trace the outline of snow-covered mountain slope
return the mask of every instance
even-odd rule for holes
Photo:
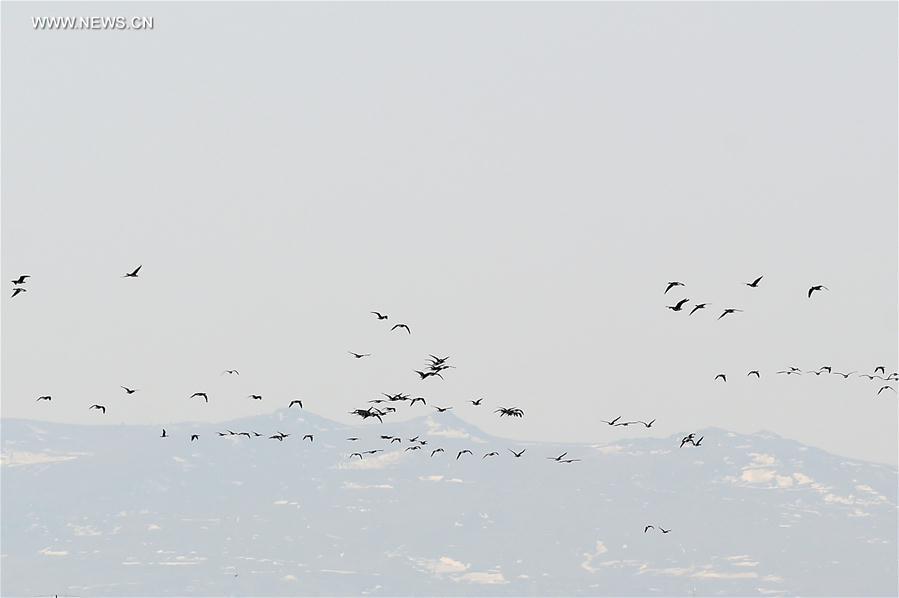
[[[3,596],[74,595],[498,595],[897,595],[897,469],[888,466],[847,460],[771,434],[740,435],[717,429],[701,430],[702,446],[679,448],[680,433],[665,439],[638,438],[609,445],[525,443],[492,438],[447,412],[398,423],[371,421],[349,427],[296,409],[219,424],[183,424],[167,427],[168,438],[160,438],[160,429],[136,426],[81,426],[3,419],[2,426],[2,590]],[[564,451],[577,462],[561,463],[550,460]],[[283,442],[267,438],[277,431],[292,434]],[[384,449],[360,459],[350,453]],[[380,435],[400,436],[403,442],[391,443]],[[225,432],[251,432],[250,439]],[[508,450],[527,450],[517,459]],[[409,442],[418,435],[427,445]]]

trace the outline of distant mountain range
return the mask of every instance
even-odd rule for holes
[[[681,433],[664,439],[637,438],[608,445],[529,443],[493,438],[448,412],[395,423],[370,420],[348,427],[297,409],[218,424],[180,424],[161,429],[142,426],[89,426],[0,419],[2,434],[2,583],[2,596],[341,595],[808,595],[897,595],[897,468],[845,459],[768,433],[742,435],[718,429],[697,430],[702,446],[679,448]],[[579,462],[561,463],[549,459],[563,453]],[[291,434],[283,442],[268,437],[277,432]],[[377,454],[351,457],[351,453],[380,449]],[[401,443],[380,439],[381,434],[402,438]],[[509,449],[526,451],[516,459]]]

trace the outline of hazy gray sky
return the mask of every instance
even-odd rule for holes
[[[712,425],[744,432],[765,429],[848,456],[897,463],[897,396],[859,378],[774,376],[784,366],[870,371],[878,364],[897,370],[897,8],[895,3],[510,4],[4,3],[2,26],[2,268],[8,295],[2,300],[2,416],[76,422],[139,423],[224,419],[282,408],[295,397],[321,415],[351,422],[346,412],[387,391],[422,395],[493,434],[519,438],[607,442],[623,436],[685,432]],[[153,16],[153,31],[35,31],[31,16]],[[450,355],[457,368],[442,380],[419,381],[414,373],[428,353]],[[608,427],[598,420],[657,418],[653,430]],[[681,297],[712,304],[693,316],[664,309]],[[409,324],[414,334],[391,332],[369,310]],[[27,293],[10,300],[9,279],[31,273]],[[524,408],[523,420],[500,419],[491,411],[500,405]],[[683,280],[688,286],[662,295],[667,280]],[[818,282],[830,288],[808,300],[805,290]],[[210,393],[209,405],[186,398],[196,390]],[[105,417],[86,409],[94,401],[109,406]],[[346,350],[374,353],[370,360],[353,360]],[[717,321],[724,306],[746,310]],[[143,263],[139,280],[120,276]],[[240,378],[219,375],[227,367],[240,369]],[[741,284],[764,274],[758,290]],[[397,417],[431,411],[416,405]],[[746,378],[749,369],[761,369],[761,381]],[[487,409],[465,403],[483,395]],[[142,389],[127,398],[118,385]]]

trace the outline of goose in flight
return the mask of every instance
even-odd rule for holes
[[[369,313],[376,315],[377,319],[380,320],[384,320],[388,319],[388,315],[385,315],[380,313],[376,311],[373,311]]]
[[[260,395],[252,394],[247,396],[250,398],[254,400],[262,400],[262,396]]]
[[[632,423],[639,423],[643,424],[646,428],[651,428],[656,419],[654,419],[649,422],[644,422],[640,420],[637,421]]]
[[[760,375],[758,370],[752,370],[748,372],[747,376],[754,375],[758,378],[760,378]]]
[[[614,426],[621,418],[621,416],[619,416],[614,419],[610,421],[602,420],[600,420],[601,422],[606,423],[611,426]]]
[[[134,278],[138,277],[138,273],[142,267],[142,265],[140,265],[132,271],[128,273],[127,273],[122,277],[134,277]]]
[[[458,452],[457,455],[456,460],[457,460],[464,454],[473,454],[471,450],[466,449]]]
[[[690,433],[682,439],[680,446],[681,449],[686,443],[694,444],[695,433]]]
[[[763,276],[760,276],[750,283],[745,283],[745,285],[753,288],[757,288],[760,281],[762,280]]]
[[[690,312],[689,315],[693,315],[697,310],[703,309],[707,307],[708,303],[699,303],[694,306]]]
[[[567,454],[567,452],[565,452],[560,455],[556,457],[547,457],[547,459],[557,461],[561,461]]]
[[[427,372],[417,371],[419,370],[412,370],[419,375],[421,380],[424,380],[429,377],[434,376],[440,377],[443,380],[443,376],[438,372],[431,371]]]
[[[726,315],[731,314],[738,312],[742,312],[744,310],[732,308],[726,308],[723,312],[718,318],[719,320],[726,316]]]
[[[434,406],[434,408],[439,412],[437,413],[442,413],[452,409],[452,407],[440,407]]]
[[[693,445],[696,447],[700,446],[702,441],[704,438],[704,436],[701,436],[697,441],[693,442]]]
[[[663,534],[666,534],[670,532],[671,531],[670,529],[666,530],[660,526],[659,529]]]
[[[121,388],[123,388],[128,395],[134,394],[139,389],[132,389],[125,386],[121,386]]]
[[[650,529],[654,529],[654,526],[652,525],[646,525],[644,529],[644,533],[645,533]]]
[[[32,277],[29,275],[20,275],[17,279],[10,281],[15,285],[19,285],[24,284],[26,283],[26,279]]]
[[[665,294],[673,288],[679,286],[685,286],[684,283],[676,281],[669,281],[667,285],[665,290],[664,293]]]
[[[239,371],[238,371],[234,369],[229,369],[223,371],[222,375],[226,374],[233,375],[239,375]]]
[[[357,437],[349,437],[345,439],[348,441],[357,441],[360,439]]]
[[[578,462],[581,460],[579,459],[565,459],[558,461],[561,463],[569,463]]]
[[[843,377],[844,379],[848,379],[848,377],[857,372],[853,371],[848,373],[844,373],[835,371],[836,372],[831,372],[835,375],[838,375]]]
[[[496,456],[500,455],[499,454],[499,453],[495,451],[491,451],[483,455],[482,459],[489,457]]]
[[[723,373],[719,373],[719,374],[715,376],[715,380],[722,379],[725,383],[726,381],[726,375]]]
[[[510,408],[502,407],[494,411],[496,413],[500,413],[500,417],[509,416],[521,418],[524,413],[522,409],[516,407]]]
[[[188,398],[200,397],[203,398],[208,404],[208,398],[207,393],[203,392],[197,392],[193,394]]]
[[[360,359],[366,357],[371,356],[371,354],[362,354],[356,353],[352,351],[348,351],[349,355],[350,354],[357,359]]]
[[[103,414],[107,413],[106,412],[106,407],[102,405],[96,404],[94,404],[89,407],[89,410],[93,409],[97,409],[102,411]]]
[[[527,449],[522,449],[521,451],[517,452],[511,449],[506,449],[516,458],[521,458],[521,457],[526,450]]]
[[[411,334],[411,331],[407,324],[401,323],[399,324],[395,324],[391,329],[391,331],[401,328],[406,330],[408,334]]]
[[[891,386],[887,385],[883,385],[878,391],[876,395],[877,396],[879,396],[882,391],[886,390],[891,390],[897,393],[896,389]]]
[[[680,311],[683,309],[683,305],[689,301],[689,299],[684,298],[686,299],[682,299],[673,306],[665,306],[669,309],[673,311]]]
[[[410,406],[413,406],[416,402],[420,402],[425,405],[426,405],[426,401],[424,397],[417,397],[410,400]]]
[[[376,418],[383,423],[382,417],[380,412],[376,412],[372,410],[373,408],[367,409],[357,409],[348,413],[360,416],[363,420],[372,417]]]
[[[312,434],[307,434],[303,436],[302,440],[307,440],[307,439],[311,442],[315,441],[314,440],[314,438]]]
[[[20,287],[15,287],[13,291],[11,298],[13,298],[19,294],[27,291],[27,289]]]
[[[431,452],[430,457],[433,457],[436,453],[445,452],[443,448],[439,448],[435,449]]]
[[[292,406],[297,405],[301,408],[303,408],[303,404],[301,400],[291,400],[288,408],[294,407]]]
[[[352,453],[349,458],[352,459],[352,457],[357,456],[362,460],[363,459],[363,455],[361,453],[357,452],[356,453]]]
[[[885,374],[885,366],[882,365],[880,366],[875,367],[874,372],[875,374],[879,372],[878,371],[883,374]]]
[[[811,298],[813,292],[818,291],[825,290],[829,290],[828,288],[823,285],[813,285],[815,286],[811,286],[808,290],[808,298]]]
[[[48,395],[44,395],[46,396],[40,396],[35,400],[38,401],[45,400],[50,401],[52,400],[52,396]]]
[[[168,437],[168,436],[165,429],[163,427],[162,431],[161,438],[165,438]]]
[[[482,404],[483,398],[480,398],[476,400],[472,400],[468,401],[470,402],[475,406],[479,406]]]
[[[191,442],[195,441],[199,439],[199,435],[197,434],[193,434],[190,436],[190,440]]]
[[[407,447],[404,452],[412,450],[419,450],[421,449],[421,445],[412,445],[414,446]]]

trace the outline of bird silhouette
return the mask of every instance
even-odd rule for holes
[[[193,434],[190,436],[190,440],[191,442],[195,441],[199,439],[199,435],[197,434]]]
[[[142,265],[140,265],[132,271],[128,273],[127,273],[122,277],[138,277],[138,273],[142,267]]]
[[[682,439],[680,446],[681,449],[686,443],[694,444],[695,433],[690,433]]]
[[[474,406],[478,406],[482,404],[483,398],[480,398],[476,400],[472,400],[468,401],[471,402]]]
[[[11,298],[13,298],[19,294],[27,291],[27,289],[20,287],[15,287],[13,291]]]
[[[882,391],[886,390],[892,390],[893,392],[897,392],[896,389],[891,386],[885,385],[878,390],[876,396],[879,396]]]
[[[700,304],[696,304],[690,312],[689,315],[693,315],[697,310],[703,309],[707,307],[708,303],[698,303]]]
[[[682,299],[673,306],[665,306],[669,309],[673,311],[680,311],[683,309],[683,305],[689,301],[689,299],[684,298],[686,299]]]
[[[371,313],[375,315],[376,315],[377,319],[380,320],[384,320],[388,319],[388,315],[384,315],[378,312],[374,311],[370,312]]]
[[[350,459],[355,456],[358,456],[360,459],[361,460],[363,459],[363,455],[361,453],[355,452],[357,453],[353,453],[350,455]]]
[[[303,408],[303,404],[301,400],[291,400],[289,404],[288,408],[290,408],[295,405],[297,405],[301,408]]]
[[[731,308],[726,308],[723,312],[718,318],[719,320],[729,314],[735,313],[737,312],[741,312],[744,310]]]
[[[676,281],[669,281],[667,285],[665,290],[664,293],[665,294],[673,288],[677,286],[685,286],[684,283]]]
[[[757,288],[760,281],[762,280],[763,276],[760,276],[750,283],[745,283],[745,285],[753,288]]]
[[[430,372],[424,372],[416,370],[412,370],[419,375],[421,380],[424,380],[429,377],[434,376],[440,377],[443,380],[443,376],[438,372],[428,371]]]
[[[307,434],[303,436],[302,440],[307,440],[307,439],[311,442],[315,441],[314,440],[314,436],[311,434]]]
[[[456,460],[457,460],[464,454],[473,454],[471,450],[466,449],[458,452],[457,455]]]
[[[672,530],[667,530],[663,529],[660,525],[659,530],[664,534],[666,534],[670,532]]]
[[[487,453],[482,456],[482,459],[493,456],[497,456],[500,454],[499,453],[495,451],[492,451]]]
[[[207,393],[203,392],[197,392],[193,394],[188,398],[190,398],[199,397],[204,398],[205,402],[209,403],[208,402],[208,398]]]
[[[517,417],[519,418],[523,417],[524,411],[517,407],[509,408],[502,407],[494,411],[496,413],[500,413],[500,417],[507,416]]]
[[[857,372],[853,371],[848,373],[844,373],[835,371],[832,374],[842,376],[844,379],[848,379],[848,377]]]
[[[654,419],[649,422],[644,422],[639,420],[636,422],[634,423],[641,423],[647,428],[651,428],[656,419]]]
[[[89,410],[93,409],[97,409],[102,411],[103,414],[107,413],[106,412],[106,407],[102,405],[96,404],[94,404],[89,407]]]
[[[48,395],[44,395],[46,396],[40,396],[35,400],[38,401],[45,400],[50,401],[52,400],[52,396]]]
[[[752,370],[747,373],[747,376],[754,375],[752,374],[756,375],[757,378],[760,378],[760,375],[758,370]]]
[[[511,449],[506,449],[516,458],[520,458],[526,450],[527,449],[523,449],[519,452],[516,452]]]
[[[370,356],[372,354],[361,354],[350,351],[347,352],[356,358],[359,359]]]
[[[437,448],[432,451],[430,455],[432,457],[437,453],[441,452],[445,452],[443,448]]]
[[[560,455],[556,457],[547,457],[547,459],[557,461],[561,461],[567,454],[567,452],[565,452]]]
[[[440,413],[442,413],[452,409],[452,407],[439,407],[435,406],[434,408]]]
[[[262,396],[260,395],[252,394],[247,396],[250,398],[254,400],[262,400]]]
[[[726,381],[726,375],[723,373],[719,373],[719,374],[715,376],[715,380],[718,380],[720,377],[725,383]]]
[[[407,447],[404,452],[412,450],[419,450],[421,449],[421,445],[415,445],[413,446]]]
[[[165,429],[163,427],[161,437],[164,438],[168,437]]]
[[[885,366],[882,365],[880,366],[875,367],[874,372],[875,374],[879,372],[885,374]]]
[[[420,402],[425,405],[426,405],[426,401],[424,397],[417,397],[410,400],[410,406],[413,406],[416,402]]]
[[[621,418],[621,416],[619,416],[614,419],[610,421],[602,420],[600,420],[601,422],[606,423],[611,426],[614,426]]]
[[[823,285],[813,285],[815,286],[811,286],[808,290],[808,298],[811,298],[813,292],[818,291],[825,290],[829,290],[828,288]]]
[[[698,447],[701,443],[704,438],[704,436],[701,436],[698,441],[693,442],[694,446]]]
[[[650,525],[646,525],[644,529],[644,533],[645,533],[650,529],[654,529],[654,526]]]
[[[123,386],[120,387],[123,388],[128,395],[134,394],[139,389],[133,389]]]
[[[19,285],[24,284],[26,283],[26,279],[32,277],[29,275],[20,275],[17,279],[10,281],[15,285]]]
[[[239,375],[239,371],[232,369],[227,370],[223,371],[222,375],[226,374],[233,375]]]
[[[360,439],[357,437],[349,437],[345,439],[348,441],[357,441]]]

